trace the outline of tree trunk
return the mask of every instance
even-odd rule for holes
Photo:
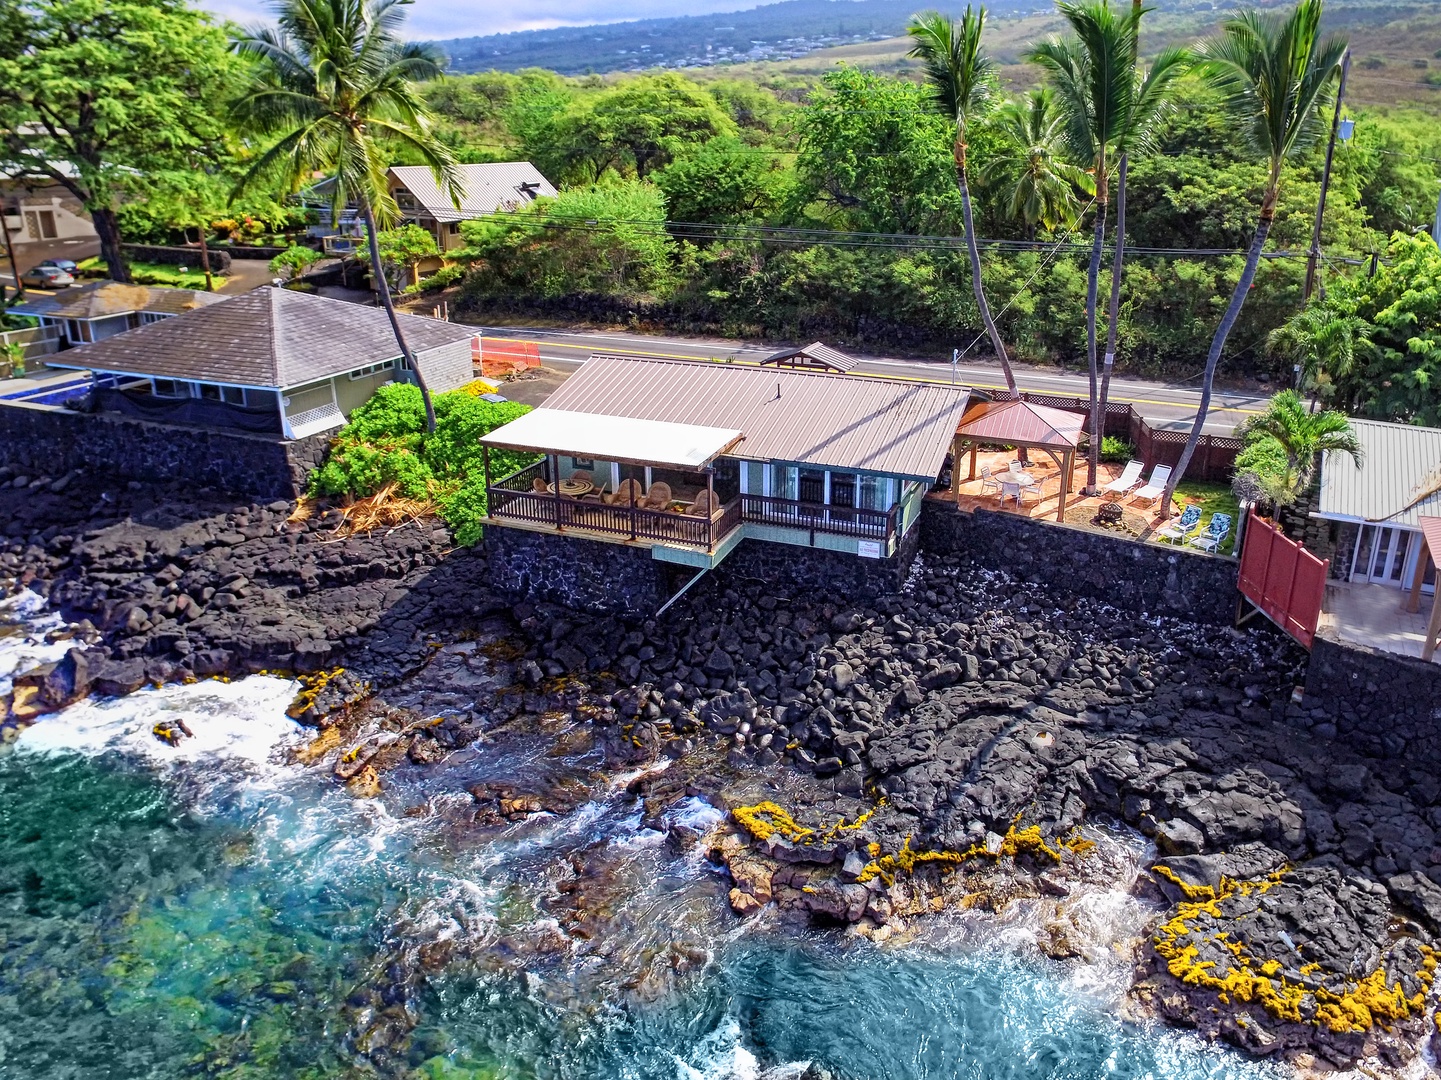
[[[964,155],[964,147],[959,147],[955,153],[957,182],[962,199],[963,219],[974,294],[980,315],[1002,370],[1011,398],[1016,400],[1020,397],[1015,378],[1009,363],[1008,356],[985,297],[977,242],[975,234]]]
[[[1114,363],[1117,344],[1119,307],[1124,255],[1126,212],[1126,186],[1128,153],[1121,153],[1118,166],[1117,212],[1116,225],[1116,243],[1112,266],[1107,335],[1096,413],[1100,420],[1099,434],[1103,437],[1110,381]],[[1101,445],[1101,437],[1093,437],[1089,454],[1088,475],[1092,484],[1096,483]]]
[[[426,433],[434,433],[436,426],[434,408],[424,376],[405,338],[394,307],[388,282],[383,272],[378,246],[377,229],[372,209],[368,201],[362,201],[361,206],[367,230],[367,238],[372,267],[372,276],[389,319],[398,345],[406,363],[413,374],[421,394],[426,416]]]
[[[131,278],[127,267],[122,258],[120,249],[121,237],[115,212],[109,207],[90,210],[93,225],[101,244],[101,257],[105,261],[111,279],[118,282],[129,282]]]
[[[1198,412],[1187,441],[1159,502],[1159,512],[1163,515],[1168,514],[1177,483],[1182,479],[1195,451],[1204,427],[1212,393],[1214,377],[1224,345],[1241,311],[1256,273],[1263,248],[1274,218],[1274,194],[1268,193],[1245,265],[1228,307],[1212,340],[1204,373]]]
[[[1092,447],[1098,447],[1101,436],[1100,428],[1097,341],[1098,278],[1107,216],[1107,202],[1102,200],[1098,207],[1093,236],[1093,245],[1088,271],[1087,312],[1087,341],[1090,401],[1090,436]],[[1097,493],[1098,457],[1094,450],[1088,457],[1087,481],[1082,494],[1090,497]],[[1098,177],[1097,189],[1103,191],[1102,185],[1105,181]]]
[[[208,254],[208,248],[205,234],[206,230],[202,222],[198,228],[199,244],[202,266],[206,280],[206,292],[214,292],[213,281]]]

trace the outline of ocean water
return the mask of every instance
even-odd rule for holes
[[[671,1078],[678,1080],[784,1080],[825,1068],[838,1080],[1120,1078],[1261,1080],[1281,1073],[1176,1031],[1117,1019],[1129,967],[1108,939],[1135,932],[1145,914],[1125,895],[1099,893],[1084,900],[1077,922],[1091,930],[1085,959],[1060,964],[1039,955],[1027,915],[939,917],[905,945],[877,945],[832,931],[787,931],[767,912],[741,922],[726,909],[724,874],[646,825],[620,782],[595,782],[590,800],[565,817],[542,815],[497,833],[475,828],[466,784],[543,767],[544,743],[477,746],[432,770],[399,769],[381,800],[353,800],[323,772],[282,764],[283,749],[307,736],[283,715],[295,687],[277,678],[147,690],[120,701],[87,700],[30,728],[0,756],[0,1079],[9,1080],[178,1077]],[[0,676],[64,648],[26,639],[42,617],[31,601],[0,608]],[[703,829],[719,817],[707,804],[688,799],[668,811],[669,819]],[[173,749],[150,735],[158,719],[181,716],[196,736]]]

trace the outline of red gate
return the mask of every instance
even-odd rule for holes
[[[1251,512],[1247,520],[1240,565],[1239,591],[1260,611],[1307,648],[1311,646],[1321,613],[1330,560],[1320,560],[1300,544],[1290,540],[1276,527]]]

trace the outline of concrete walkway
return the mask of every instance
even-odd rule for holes
[[[1420,613],[1410,613],[1405,610],[1408,591],[1377,584],[1333,583],[1328,585],[1321,623],[1334,627],[1337,636],[1343,641],[1401,655],[1420,658],[1432,599],[1423,595]],[[1432,660],[1441,664],[1441,651]]]

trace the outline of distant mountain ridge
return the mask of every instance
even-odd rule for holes
[[[929,6],[958,15],[965,3],[929,3],[915,0],[785,0],[746,11],[528,31],[434,42],[450,57],[450,71],[465,73],[494,69],[512,71],[528,67],[548,68],[564,74],[600,73],[664,67],[696,67],[744,61],[786,59],[829,47],[894,37],[902,33],[910,15]],[[1051,6],[1039,0],[995,0],[987,5],[993,17],[1052,11]]]

